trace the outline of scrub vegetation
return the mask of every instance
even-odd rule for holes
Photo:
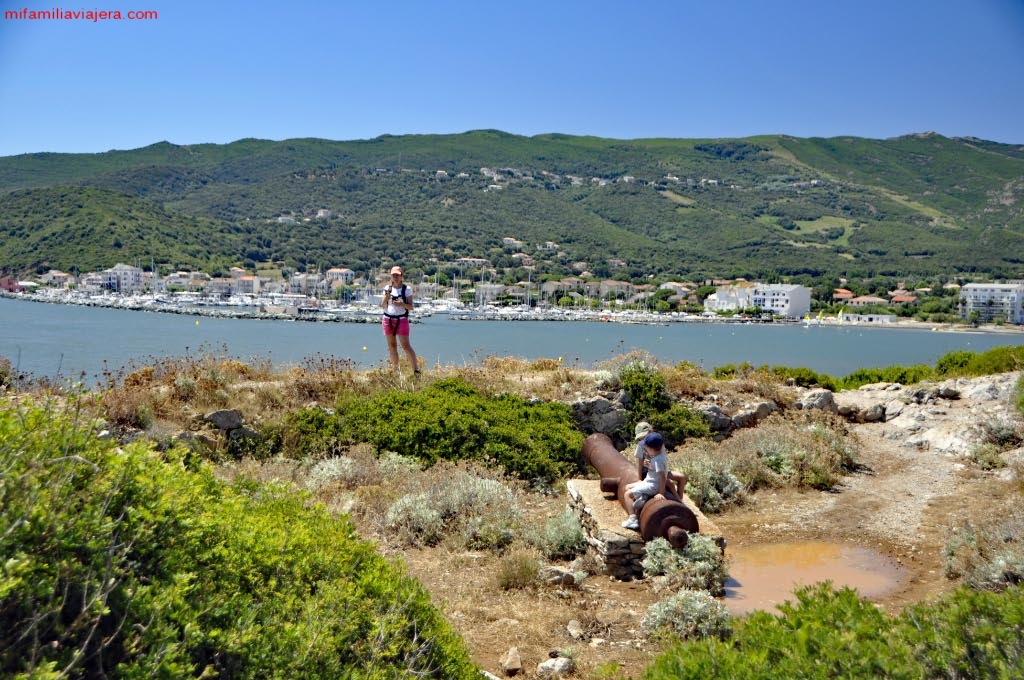
[[[946,576],[959,587],[942,598],[888,614],[849,591],[824,585],[802,590],[777,612],[731,618],[719,603],[729,564],[704,537],[692,537],[684,551],[653,540],[643,565],[649,592],[621,591],[638,617],[634,629],[596,608],[609,595],[590,556],[578,516],[565,510],[564,480],[585,474],[579,454],[583,440],[569,404],[590,393],[624,393],[628,416],[620,440],[630,441],[635,421],[658,422],[673,439],[670,466],[688,474],[687,494],[708,514],[749,508],[762,492],[835,490],[858,465],[862,444],[844,421],[789,409],[786,389],[794,384],[856,383],[795,369],[729,367],[707,373],[691,365],[661,366],[649,356],[625,355],[592,372],[564,368],[559,361],[486,357],[478,366],[435,367],[416,381],[382,370],[361,371],[330,357],[315,357],[283,370],[206,350],[190,358],[160,360],[110,375],[94,390],[3,373],[0,415],[0,535],[5,561],[0,569],[0,667],[5,678],[99,677],[469,677],[512,637],[497,622],[514,618],[531,646],[558,644],[552,614],[567,605],[591,637],[635,635],[651,647],[567,649],[581,661],[581,677],[625,677],[606,660],[619,652],[630,672],[646,677],[1018,677],[1024,660],[1024,524],[1018,514],[977,519],[953,532],[944,552]],[[694,404],[706,394],[719,403],[774,398],[782,412],[716,442]],[[930,378],[1019,370],[1022,347],[953,354],[928,369]],[[1024,440],[1019,421],[990,425],[985,444],[997,450],[975,456],[977,469]],[[229,437],[205,425],[202,414],[221,407],[240,410],[246,436]],[[879,375],[917,374],[895,366]]]

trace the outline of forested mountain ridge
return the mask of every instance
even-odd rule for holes
[[[432,273],[461,257],[485,257],[512,281],[526,276],[503,237],[521,239],[537,278],[585,270],[598,277],[703,279],[732,277],[804,279],[887,276],[945,280],[958,277],[1024,278],[1024,146],[923,133],[881,141],[854,137],[802,138],[781,135],[731,139],[654,139],[618,140],[553,134],[525,137],[483,129],[456,135],[387,136],[357,141],[295,139],[278,142],[248,139],[226,144],[175,145],[163,142],[140,149],[93,154],[30,154],[0,158],[0,267],[9,272],[104,268],[121,262],[156,262],[161,269],[198,268],[208,270],[273,261],[293,269],[339,266],[365,271],[398,260],[414,272]],[[537,250],[549,241],[558,247]]]

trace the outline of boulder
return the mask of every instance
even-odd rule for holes
[[[795,403],[795,408],[806,410],[818,410],[833,414],[838,413],[838,408],[833,393],[829,390],[820,388],[810,390],[799,397]]]
[[[620,401],[610,399],[600,396],[581,400],[572,404],[573,413],[579,427],[585,434],[599,433],[613,436],[625,426],[628,418],[628,413]]]
[[[724,413],[722,409],[716,404],[698,406],[696,411],[704,418],[712,432],[730,432],[735,426],[732,418]]]
[[[559,657],[547,660],[537,665],[537,676],[541,678],[548,679],[561,678],[574,672],[574,664],[572,659],[564,657]]]
[[[237,409],[223,409],[203,415],[203,420],[214,425],[218,430],[227,431],[237,429],[243,426],[243,422],[241,412]]]
[[[511,677],[516,675],[522,671],[522,663],[520,653],[518,647],[511,647],[502,658],[499,664],[502,671],[506,676]]]

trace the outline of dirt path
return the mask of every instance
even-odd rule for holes
[[[817,540],[875,549],[893,559],[904,571],[898,587],[877,602],[891,610],[938,595],[956,585],[944,576],[944,547],[953,530],[968,521],[978,523],[1002,511],[1013,498],[1012,486],[993,473],[985,473],[948,454],[902,446],[885,436],[884,425],[860,425],[852,427],[861,444],[860,469],[845,478],[839,488],[831,492],[782,490],[758,493],[754,505],[715,518],[733,546],[805,540]]]

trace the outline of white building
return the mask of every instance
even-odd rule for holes
[[[753,301],[755,306],[775,315],[790,318],[801,318],[810,311],[811,289],[801,285],[787,284],[757,284],[754,290]]]
[[[355,272],[348,268],[331,268],[326,271],[326,280],[332,284],[336,282],[346,285],[352,284],[355,278]]]
[[[143,269],[122,263],[118,263],[113,267],[103,271],[104,281],[104,287],[108,288],[115,291],[125,293],[133,293],[140,292],[142,288],[143,278]]]
[[[973,312],[978,311],[980,322],[991,322],[998,318],[1014,324],[1024,324],[1024,281],[1012,281],[1007,283],[971,283],[963,285],[960,292],[960,313],[962,318],[969,319]]]
[[[707,311],[712,312],[759,308],[774,315],[792,318],[800,318],[809,312],[811,292],[809,288],[800,285],[749,283],[743,282],[722,287],[706,298],[704,304]]]

